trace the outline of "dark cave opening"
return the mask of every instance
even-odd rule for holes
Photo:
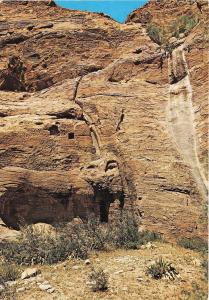
[[[74,139],[75,138],[75,134],[73,132],[69,132],[71,133],[68,133],[68,139]]]
[[[48,129],[50,133],[50,135],[59,135],[60,131],[59,132],[59,127],[56,125],[51,125],[53,126],[49,127],[49,129]]]
[[[110,202],[105,200],[104,198],[101,202],[100,200],[100,222],[103,223],[108,223],[109,212]]]
[[[121,212],[122,211],[124,206],[125,196],[123,191],[121,192],[113,193],[106,188],[98,186],[95,186],[94,189],[94,197],[99,209],[99,214],[100,222],[103,223],[108,223],[109,220],[110,206],[115,200],[119,200],[119,204],[120,203],[118,208]]]
[[[103,223],[107,223],[108,221],[109,213],[110,203],[113,202],[113,194],[111,194],[109,190],[98,185],[97,185],[93,187],[94,189],[94,199],[98,206],[99,210],[99,214],[100,222]]]

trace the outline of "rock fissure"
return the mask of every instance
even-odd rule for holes
[[[79,85],[83,77],[84,76],[82,76],[77,79],[79,80],[76,80],[74,91],[73,96],[73,100],[76,104],[76,100],[78,91]]]
[[[84,109],[81,104],[80,101],[77,100],[77,96],[79,88],[79,86],[81,83],[84,76],[82,76],[77,80],[73,97],[73,101],[82,109],[83,113],[82,115],[83,119],[89,127],[92,139],[93,144],[96,150],[96,154],[100,157],[101,153],[101,143],[100,136],[97,129],[92,120],[90,116],[85,112],[84,113]],[[97,72],[96,70],[95,72]]]
[[[88,164],[83,171],[83,176],[86,181],[90,183],[93,188],[94,192],[94,202],[99,204],[99,213],[101,222],[108,222],[110,206],[115,200],[119,201],[120,210],[123,208],[125,199],[123,183],[121,177],[121,173],[119,169],[118,163],[113,159],[107,159],[111,154],[103,150],[100,135],[97,128],[90,115],[84,111],[84,107],[77,98],[79,87],[82,82],[83,77],[81,77],[77,80],[73,99],[75,103],[79,105],[83,112],[83,117],[90,130],[92,142],[96,150],[96,154],[100,161],[93,161]],[[97,170],[99,166],[104,164],[103,170],[106,176],[102,175],[103,171],[99,175],[95,174],[95,169]],[[91,169],[93,173],[93,176],[89,175]],[[110,174],[107,173],[111,170]]]
[[[179,187],[173,187],[161,186],[162,190],[165,191],[169,192],[180,193],[190,195],[194,192],[192,191],[191,190]]]
[[[169,59],[169,63],[170,71],[169,75],[170,83],[170,98],[168,106],[168,127],[171,134],[176,144],[186,163],[192,168],[194,177],[195,177],[201,193],[206,200],[207,197],[207,191],[208,189],[206,180],[198,157],[197,150],[197,138],[194,123],[195,118],[194,113],[194,109],[192,99],[193,95],[192,88],[190,81],[189,71],[185,57],[184,50],[184,45],[183,45],[175,49],[174,49]]]

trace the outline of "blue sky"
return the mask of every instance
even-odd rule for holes
[[[149,1],[147,0],[115,0],[116,1],[108,0],[96,0],[92,1],[86,0],[55,0],[56,3],[60,6],[71,9],[84,10],[90,11],[93,12],[102,12],[106,14],[111,16],[111,17],[119,22],[123,23],[130,12],[142,6]]]

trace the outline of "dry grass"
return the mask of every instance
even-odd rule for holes
[[[8,281],[13,281],[17,279],[20,275],[20,268],[13,264],[2,263],[1,265],[0,263],[0,284],[3,284]]]
[[[195,265],[193,261],[197,259],[201,260],[201,254],[192,250],[186,249],[166,243],[155,242],[156,248],[152,249],[128,250],[123,249],[107,252],[96,252],[91,254],[90,258],[91,264],[86,266],[83,261],[73,260],[69,260],[64,263],[51,266],[41,266],[42,273],[45,279],[49,281],[55,288],[56,292],[51,295],[44,292],[40,291],[36,285],[22,294],[18,294],[17,299],[26,300],[44,299],[45,300],[57,299],[62,300],[97,300],[101,299],[112,300],[139,300],[148,300],[152,299],[157,300],[165,300],[169,299],[176,300],[186,300],[190,299],[197,300],[207,300],[207,283],[205,279],[203,267]],[[147,265],[160,256],[173,263],[179,272],[181,277],[172,281],[168,280],[156,280],[149,278],[146,274]],[[93,292],[86,283],[93,266],[102,269],[109,275],[109,289],[105,292]],[[201,298],[194,298],[201,294]],[[73,268],[76,264],[77,268]],[[140,281],[136,279],[140,277]]]

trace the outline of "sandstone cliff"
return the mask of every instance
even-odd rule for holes
[[[207,50],[206,35],[204,30],[207,17],[205,3],[201,3],[201,12],[196,2],[183,1],[176,7],[176,1],[162,1],[151,1],[144,7],[132,13],[128,18],[126,24],[120,24],[101,14],[67,10],[61,8],[48,1],[3,1],[0,6],[0,146],[0,214],[5,223],[15,228],[24,223],[64,221],[77,216],[85,218],[90,212],[94,212],[100,216],[101,221],[107,221],[109,216],[126,207],[137,210],[143,217],[143,224],[153,230],[161,232],[170,237],[193,234],[204,236],[206,231],[199,222],[207,191],[207,69]],[[173,39],[173,22],[184,14],[197,17],[193,26]],[[154,24],[162,30],[167,42],[158,43],[149,37],[149,26]]]

